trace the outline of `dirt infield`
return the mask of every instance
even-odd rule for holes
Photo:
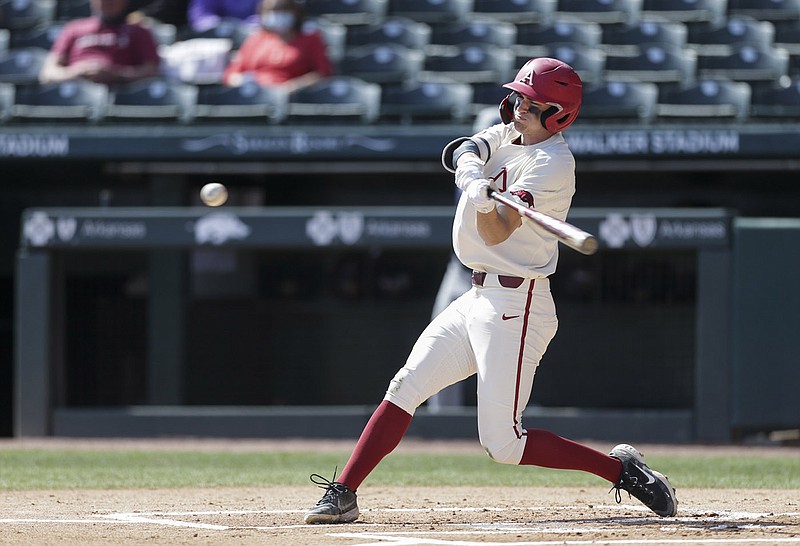
[[[624,498],[619,506],[604,488],[454,487],[389,487],[364,485],[359,492],[362,517],[354,524],[335,526],[309,526],[302,523],[302,514],[320,495],[312,484],[297,488],[232,488],[98,491],[94,490],[4,492],[0,524],[0,544],[254,544],[358,546],[386,544],[464,546],[473,545],[624,544],[800,544],[800,490],[679,490],[679,515],[674,518],[657,518],[633,499]],[[158,443],[164,449],[213,449],[221,444],[203,442],[190,447],[184,443]],[[403,449],[443,450],[453,448],[450,444],[408,444]],[[263,442],[237,443],[236,449],[265,449]],[[129,449],[142,443],[112,444]],[[95,448],[106,444],[88,441],[85,446]],[[284,441],[274,449],[292,449]]]

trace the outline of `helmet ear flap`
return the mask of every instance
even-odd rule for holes
[[[554,132],[548,125],[548,119],[552,116],[559,112],[559,109],[554,106],[550,106],[549,108],[543,111],[540,115],[540,121],[543,127],[549,131]]]
[[[501,102],[499,106],[499,110],[501,121],[505,124],[510,123],[513,119],[514,102],[512,99],[513,92],[504,98]]]

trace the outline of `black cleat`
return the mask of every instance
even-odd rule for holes
[[[359,515],[356,492],[351,490],[345,485],[325,478],[317,474],[313,474],[309,477],[313,483],[326,490],[325,494],[305,515],[305,524],[326,524],[347,523],[355,521]]]
[[[609,455],[622,462],[622,470],[619,480],[611,489],[616,489],[616,502],[621,503],[620,488],[636,498],[658,515],[664,517],[671,517],[676,515],[678,502],[675,494],[675,490],[664,475],[649,468],[645,462],[642,454],[633,447],[627,444],[620,444],[613,448]]]

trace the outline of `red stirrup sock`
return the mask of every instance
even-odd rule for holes
[[[348,486],[351,490],[355,491],[369,474],[379,463],[383,458],[396,448],[406,431],[412,419],[411,415],[392,403],[384,400],[374,412],[365,427],[352,454],[337,481]]]
[[[601,477],[612,483],[616,483],[620,475],[622,467],[619,460],[583,445],[558,436],[548,431],[537,429],[528,429],[526,443],[520,465],[531,465],[559,469],[579,470],[589,472]]]

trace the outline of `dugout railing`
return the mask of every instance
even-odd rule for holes
[[[19,436],[103,436],[356,437],[418,331],[428,322],[433,296],[415,283],[415,278],[439,279],[449,257],[452,209],[448,207],[168,208],[43,208],[24,211],[16,270],[14,435]],[[733,435],[731,328],[732,324],[732,215],[723,209],[573,209],[570,221],[599,236],[601,251],[587,258],[561,246],[563,282],[556,297],[562,329],[544,359],[559,363],[541,367],[525,424],[550,428],[570,437],[643,441],[728,441]],[[475,409],[467,398],[462,407],[433,412],[420,408],[409,434],[433,437],[475,437]],[[254,274],[225,284],[224,290],[242,291],[233,304],[210,282],[211,289],[188,273],[198,260],[214,270],[216,262],[255,260]],[[95,295],[90,310],[80,304],[84,288],[133,295],[122,305]],[[370,278],[372,295],[349,294],[347,266]],[[331,269],[344,277],[333,300],[322,293],[319,282]],[[137,271],[120,284],[92,271]],[[247,285],[269,295],[261,303],[250,301]],[[199,363],[222,343],[221,355],[205,367]],[[630,271],[645,269],[656,280],[640,281]],[[191,295],[205,292],[204,306],[190,306]],[[258,363],[278,360],[270,376]],[[234,305],[245,305],[254,315],[230,312]],[[349,346],[354,361],[349,369],[342,367]],[[267,387],[273,390],[268,404],[258,403]],[[121,333],[110,334],[109,323],[122,324]],[[247,353],[248,339],[264,354]],[[404,275],[381,275],[382,271],[401,271],[409,263]],[[210,316],[201,329],[188,326]],[[252,361],[249,368],[237,369],[242,360]],[[124,344],[126,351],[106,346]]]

